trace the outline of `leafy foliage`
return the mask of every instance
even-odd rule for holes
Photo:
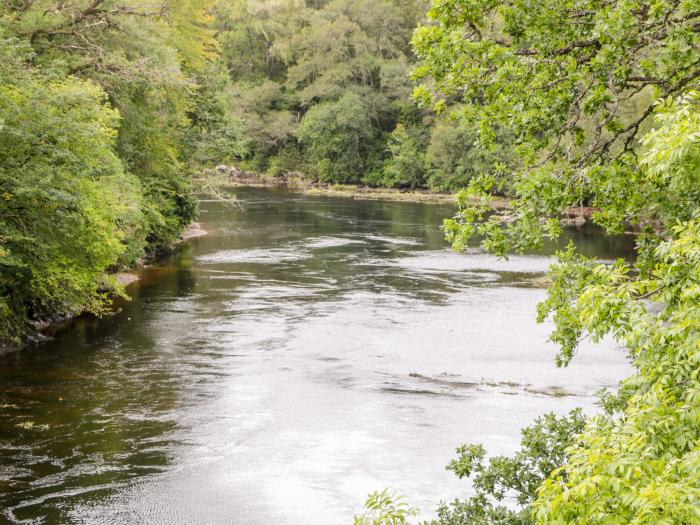
[[[231,149],[237,144],[223,97],[221,75],[216,76],[218,46],[213,34],[210,0],[165,0],[145,3],[128,0],[40,0],[31,2],[9,1],[0,6],[0,205],[0,339],[18,341],[26,331],[29,322],[86,311],[100,314],[106,303],[108,289],[119,290],[105,273],[132,264],[146,253],[169,248],[182,229],[196,214],[196,203],[190,187],[189,172],[212,157],[204,145],[214,135],[226,137],[216,143]]]
[[[297,132],[298,137],[306,152],[308,161],[313,162],[321,180],[337,182],[355,182],[360,180],[366,170],[370,167],[373,154],[372,147],[375,131],[372,126],[368,112],[359,96],[349,92],[336,102],[327,102],[316,105],[305,115]]]
[[[223,56],[234,88],[236,116],[247,146],[238,156],[248,167],[274,175],[288,171],[303,172],[309,177],[328,182],[354,182],[379,186],[424,187],[428,185],[438,190],[451,190],[466,182],[471,174],[460,170],[438,153],[430,178],[426,161],[428,144],[433,121],[429,111],[417,109],[410,99],[412,85],[408,72],[414,59],[410,49],[410,35],[416,24],[424,18],[425,2],[421,0],[408,2],[395,0],[363,1],[336,0],[323,2],[238,0],[221,4],[217,9],[217,24]]]
[[[539,487],[552,471],[562,466],[567,460],[567,449],[584,427],[586,421],[578,408],[567,416],[559,417],[551,413],[538,418],[533,425],[522,431],[521,449],[512,457],[498,456],[489,459],[488,466],[484,462],[486,452],[482,445],[463,445],[457,449],[458,457],[447,466],[460,478],[472,478],[475,495],[465,500],[457,500],[449,505],[443,504],[438,510],[438,519],[433,521],[431,525],[528,525],[532,523],[530,506],[535,498]],[[517,505],[501,504],[506,499],[514,500]]]
[[[354,525],[403,525],[408,524],[408,518],[416,515],[417,509],[410,507],[399,497],[385,489],[369,495],[365,503],[366,512],[360,516],[355,516],[354,521]]]
[[[551,339],[560,345],[559,364],[566,365],[575,355],[581,339],[610,337],[628,350],[636,373],[621,384],[619,392],[601,397],[605,412],[589,421],[567,453],[566,463],[552,471],[538,489],[529,519],[545,524],[684,524],[700,522],[700,379],[698,375],[699,323],[700,216],[698,204],[698,96],[692,87],[699,76],[697,2],[562,2],[514,0],[503,2],[447,0],[434,2],[430,15],[436,23],[417,30],[413,43],[422,61],[415,76],[432,81],[415,92],[417,99],[443,107],[454,97],[462,97],[464,118],[480,128],[479,142],[488,147],[498,126],[506,126],[514,132],[520,169],[485,174],[471,180],[469,189],[460,195],[460,213],[445,223],[446,234],[458,250],[480,235],[483,247],[498,254],[524,250],[560,233],[560,214],[587,205],[594,209],[593,219],[608,232],[617,233],[630,226],[639,230],[637,261],[605,264],[579,256],[572,245],[560,255],[558,264],[549,271],[553,284],[539,310],[540,321],[551,315],[556,327]],[[508,183],[517,198],[508,212],[494,213],[489,194]]]
[[[565,464],[569,448],[584,429],[586,421],[579,408],[560,418],[552,413],[539,417],[532,426],[522,430],[521,449],[512,457],[502,456],[492,457],[485,463],[486,451],[482,445],[462,445],[457,450],[458,457],[446,467],[460,478],[471,478],[475,494],[466,500],[456,500],[448,504],[442,503],[438,509],[438,517],[422,525],[529,525],[533,523],[531,506],[537,495],[538,489],[551,472]],[[355,518],[355,525],[382,525],[386,523],[407,523],[408,518],[417,514],[417,510],[409,507],[399,498],[385,490],[370,494],[365,505],[368,512],[362,516]]]
[[[594,265],[584,258],[564,259],[563,264],[577,275],[569,282],[556,279],[548,301],[543,306],[541,314],[552,312],[558,323],[557,332],[566,343],[562,348],[562,359],[569,360],[582,336],[587,336],[596,341],[607,335],[628,348],[637,372],[622,383],[619,394],[607,398],[607,413],[593,420],[571,450],[568,464],[555,471],[543,485],[534,507],[537,523],[566,523],[581,519],[589,523],[694,523],[700,520],[699,492],[700,488],[700,382],[698,377],[700,270],[700,221],[679,222],[671,231],[671,238],[645,250],[635,266],[619,261],[613,265]],[[571,304],[571,281],[577,302]],[[562,265],[552,269],[555,274],[562,271]]]
[[[47,78],[23,67],[15,55],[14,68],[5,63],[0,75],[0,231],[0,308],[2,312],[0,338],[16,339],[21,332],[24,316],[41,317],[52,312],[73,313],[85,310],[98,314],[103,308],[104,296],[101,292],[104,270],[116,264],[126,248],[124,241],[129,234],[131,242],[144,242],[141,231],[140,188],[138,180],[126,173],[114,152],[118,114],[105,103],[105,93],[92,83],[72,78],[60,79]],[[0,45],[5,56],[18,49],[16,41],[3,40]]]
[[[479,131],[479,143],[487,149],[502,128],[512,132],[521,169],[486,173],[470,187],[469,194],[488,206],[488,191],[509,186],[515,197],[505,230],[499,226],[504,217],[497,212],[475,229],[498,254],[539,245],[543,238],[558,234],[552,223],[540,218],[555,218],[566,209],[588,205],[598,209],[594,220],[610,232],[620,233],[629,221],[665,228],[677,218],[688,220],[698,203],[695,190],[681,196],[682,206],[673,205],[670,180],[640,175],[635,150],[639,139],[649,129],[656,99],[684,93],[700,75],[697,53],[698,35],[696,1],[571,2],[512,0],[505,2],[454,0],[435,2],[428,15],[436,23],[422,27],[414,35],[413,44],[420,61],[414,72],[415,78],[431,80],[415,90],[416,100],[442,108],[455,99],[462,101],[462,118]],[[472,212],[468,210],[447,225],[452,240],[457,240],[460,223],[469,223]]]
[[[443,114],[431,128],[429,144],[426,153],[426,158],[428,165],[428,187],[440,190],[457,190],[467,187],[472,179],[481,175],[514,168],[517,164],[517,156],[511,151],[514,145],[511,137],[502,130],[498,130],[496,140],[488,147],[482,147],[478,142],[478,131],[454,115],[459,115],[459,106],[456,106],[449,115]],[[508,192],[509,188],[504,186],[502,192]]]
[[[426,162],[424,150],[421,146],[421,138],[416,129],[408,129],[400,124],[393,131],[387,147],[390,155],[384,165],[384,173],[383,184],[390,187],[394,186],[415,188],[424,184],[426,172]]]

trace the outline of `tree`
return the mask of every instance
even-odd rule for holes
[[[362,180],[380,185],[384,183],[381,165],[388,152],[389,135],[410,107],[411,82],[407,75],[412,60],[409,39],[416,22],[423,17],[424,2],[399,2],[395,0],[363,1],[336,0],[320,2],[249,0],[239,0],[217,7],[217,25],[225,62],[232,80],[237,103],[236,116],[241,121],[247,148],[241,159],[253,169],[275,174],[284,171],[306,171],[308,176],[328,182],[358,182]],[[334,167],[338,153],[319,153],[313,144],[305,139],[310,121],[318,123],[317,115],[334,113],[337,119],[339,107],[347,108],[350,99],[362,101],[355,109],[362,119],[368,118],[372,133],[363,131],[363,155],[370,155],[365,161]],[[350,147],[341,164],[355,154],[356,128],[347,122],[338,126],[327,124],[333,149]]]
[[[384,175],[383,184],[390,187],[408,187],[413,188],[425,186],[426,163],[424,149],[419,142],[420,138],[415,136],[417,130],[408,130],[399,123],[392,133],[387,148],[391,157],[384,163]]]
[[[467,187],[472,178],[493,172],[498,169],[513,169],[516,164],[516,156],[512,151],[514,144],[512,138],[502,130],[498,130],[495,142],[488,147],[480,147],[478,143],[478,130],[466,124],[458,118],[459,108],[452,108],[452,113],[447,115],[443,114],[432,127],[429,144],[426,153],[426,158],[428,165],[428,184],[430,188],[438,190],[457,190]]]
[[[456,500],[450,504],[442,504],[438,510],[438,518],[429,525],[529,525],[533,522],[531,516],[531,506],[537,495],[537,490],[553,470],[561,467],[567,461],[567,448],[572,445],[578,434],[585,428],[585,418],[579,408],[566,416],[558,417],[552,413],[540,416],[531,427],[522,430],[521,448],[513,457],[499,456],[490,458],[487,466],[484,461],[487,452],[482,445],[463,445],[457,449],[458,458],[450,463],[447,468],[453,471],[460,479],[466,477],[472,478],[475,495],[466,500]],[[517,505],[506,505],[502,503],[506,498],[514,500]]]
[[[171,248],[182,230],[196,215],[196,202],[190,186],[190,171],[203,156],[202,139],[216,125],[225,130],[222,102],[210,91],[224,88],[206,82],[207,75],[216,64],[217,45],[211,29],[210,0],[166,0],[145,3],[131,0],[5,1],[0,7],[0,204],[0,342],[18,342],[30,329],[29,323],[83,312],[102,313],[108,302],[107,290],[121,292],[107,273],[133,264],[145,254]],[[217,122],[212,121],[212,110],[220,114]]]
[[[552,313],[558,327],[552,338],[561,345],[560,361],[565,363],[572,358],[582,337],[591,337],[595,342],[608,334],[630,351],[636,373],[622,383],[619,393],[606,399],[606,414],[592,420],[572,449],[567,464],[554,472],[542,486],[534,506],[537,523],[592,523],[684,524],[700,522],[700,381],[698,364],[700,357],[700,222],[695,209],[693,220],[680,222],[665,232],[668,238],[659,242],[651,239],[640,242],[639,259],[634,265],[621,261],[611,265],[597,264],[568,250],[550,272],[554,282],[547,300],[540,307],[540,319]],[[659,116],[659,127],[644,138],[646,147],[642,162],[645,174],[675,179],[675,183],[696,180],[700,149],[698,145],[697,94],[691,93],[665,109]]]
[[[488,206],[487,191],[509,184],[517,198],[508,214],[508,228],[501,230],[502,214],[496,214],[477,228],[496,252],[525,249],[559,233],[555,220],[564,209],[589,205],[597,210],[594,220],[609,231],[620,233],[627,222],[663,221],[662,228],[679,218],[688,219],[698,201],[688,202],[688,194],[677,194],[672,187],[652,184],[640,177],[636,159],[637,141],[650,126],[655,100],[684,92],[700,75],[700,62],[697,55],[700,16],[693,1],[570,2],[515,0],[505,2],[453,0],[435,2],[428,15],[436,22],[415,32],[413,43],[420,62],[413,75],[435,83],[417,88],[415,97],[424,103],[434,102],[439,110],[456,98],[464,103],[462,114],[466,122],[480,130],[479,141],[485,147],[492,143],[498,128],[509,129],[517,145],[515,149],[524,168],[518,172],[490,173],[474,181],[471,192]],[[455,243],[460,244],[459,219],[448,225]],[[463,223],[469,224],[472,211],[466,210]],[[681,198],[682,206],[673,204],[674,197]]]
[[[105,270],[115,266],[129,248],[142,249],[143,238],[140,185],[136,178],[126,173],[114,151],[119,115],[106,102],[106,94],[92,83],[72,78],[66,79],[47,77],[23,65],[30,52],[28,47],[16,40],[0,39],[0,209],[0,338],[17,342],[26,329],[26,320],[87,311],[100,314],[105,306]]]
[[[306,150],[308,159],[313,165],[321,180],[337,182],[358,182],[371,167],[372,156],[377,154],[371,149],[375,143],[376,131],[372,126],[368,111],[360,97],[349,92],[336,102],[327,102],[314,106],[305,116],[300,125],[297,136]]]
[[[436,24],[418,30],[413,41],[422,62],[415,75],[435,82],[418,89],[416,96],[425,102],[435,101],[439,109],[456,96],[464,100],[463,118],[480,128],[479,142],[488,146],[498,125],[513,131],[521,168],[477,177],[460,196],[460,213],[445,223],[446,233],[458,250],[478,234],[483,236],[482,247],[499,254],[536,246],[544,236],[558,237],[562,212],[590,204],[595,222],[613,234],[631,226],[639,231],[636,263],[603,264],[580,256],[571,245],[549,271],[553,284],[539,310],[539,320],[551,315],[556,327],[551,339],[560,345],[558,363],[565,366],[575,355],[581,339],[610,336],[629,351],[636,373],[622,383],[619,392],[603,396],[604,413],[590,420],[571,448],[565,464],[555,469],[542,484],[532,505],[534,523],[639,524],[683,524],[700,522],[700,378],[698,374],[700,339],[700,210],[698,206],[699,146],[698,95],[692,90],[699,73],[697,4],[689,1],[568,2],[511,0],[507,2],[451,0],[434,2],[431,14]],[[509,211],[493,214],[489,193],[505,183],[512,185],[516,196]]]
[[[189,124],[188,114],[192,100],[195,73],[202,71],[206,63],[215,56],[217,46],[211,29],[210,0],[164,0],[146,4],[129,0],[76,0],[68,1],[42,0],[38,2],[8,2],[0,9],[4,16],[1,23],[8,35],[27,40],[33,51],[33,66],[62,75],[92,80],[107,92],[111,103],[123,116],[116,143],[117,152],[126,169],[140,178],[145,197],[143,204],[150,246],[155,249],[168,248],[183,226],[192,220],[197,205],[190,193],[188,175],[183,164],[185,150],[183,143]]]

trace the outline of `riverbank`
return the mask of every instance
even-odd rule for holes
[[[147,263],[141,263],[131,271],[124,271],[112,274],[118,284],[126,288],[127,287],[141,280],[141,276],[140,271],[151,266]],[[205,236],[209,233],[202,228],[200,223],[194,222],[187,227],[180,235],[178,239],[174,244],[175,247],[190,240]]]
[[[380,188],[354,184],[332,184],[309,180],[298,173],[289,173],[276,177],[270,177],[259,173],[240,170],[224,166],[220,166],[215,170],[206,173],[201,182],[209,183],[213,180],[217,185],[233,187],[278,187],[310,196],[330,196],[348,198],[358,200],[405,202],[440,204],[455,204],[456,198],[455,193],[441,193],[422,188],[410,189]],[[508,205],[508,199],[504,197],[495,197],[495,204],[498,209],[505,209]]]
[[[231,187],[276,187],[310,196],[326,196],[368,201],[381,201],[456,205],[456,193],[441,193],[422,188],[410,189],[381,188],[352,184],[332,184],[309,180],[298,173],[290,173],[277,177],[270,177],[254,172],[249,172],[223,166],[219,166],[216,171],[211,171],[200,182],[210,183],[213,179],[216,186]],[[565,209],[560,218],[561,225],[566,228],[582,228],[592,221],[596,209],[588,206]],[[491,205],[496,211],[507,211],[512,205],[512,200],[504,196],[492,196]],[[639,228],[629,224],[626,234],[637,234]],[[510,219],[505,215],[502,219],[505,223]]]
[[[423,188],[409,189],[383,188],[352,184],[333,184],[310,180],[299,173],[291,172],[275,177],[266,176],[257,172],[246,171],[221,165],[214,170],[208,170],[199,181],[205,187],[277,187],[311,196],[327,196],[369,201],[382,201],[456,205],[456,193],[442,193]],[[561,225],[568,228],[581,228],[591,221],[596,210],[588,205],[565,210],[561,217]],[[498,211],[507,211],[512,205],[512,200],[504,196],[492,196],[491,206]],[[634,229],[630,226],[629,232],[633,233]]]
[[[40,342],[49,338],[45,334],[50,331],[83,315],[82,313],[75,314],[67,314],[48,319],[31,322],[33,333],[27,335],[25,340],[18,344],[9,344],[0,342],[0,355],[6,354],[20,350],[32,344]],[[110,274],[109,277],[113,277],[118,285],[122,286],[125,289],[138,282],[142,279],[142,271],[152,265],[142,261],[135,267],[127,271],[122,271]],[[194,222],[187,227],[180,235],[174,244],[175,248],[180,245],[193,239],[199,238],[207,235],[209,233],[202,228],[200,223]],[[104,291],[110,292],[109,288]]]
[[[353,185],[329,185],[327,186],[314,187],[307,189],[301,189],[305,195],[313,196],[316,195],[341,197],[359,200],[381,200],[402,202],[445,204],[455,204],[455,195],[449,194],[434,193],[427,190],[401,190],[386,188],[375,188]]]
[[[120,286],[127,287],[141,280],[141,276],[138,270],[148,268],[149,264],[141,264],[133,271],[119,272],[112,275]],[[185,242],[208,235],[208,232],[202,228],[200,223],[194,222],[187,227],[180,235],[178,240],[173,245],[177,246]]]

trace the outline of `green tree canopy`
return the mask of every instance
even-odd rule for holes
[[[15,340],[22,331],[25,315],[39,318],[58,311],[65,315],[83,311],[102,312],[105,297],[99,292],[104,286],[104,270],[116,264],[126,248],[125,239],[143,239],[140,184],[136,178],[126,173],[114,150],[119,114],[107,105],[105,93],[92,83],[83,80],[46,77],[23,65],[23,59],[30,51],[17,40],[0,40],[0,141],[0,308],[0,338]]]
[[[142,2],[127,0],[9,1],[0,4],[0,195],[0,339],[20,340],[30,322],[87,311],[100,314],[107,302],[106,290],[115,286],[104,273],[133,264],[146,253],[169,248],[197,212],[188,174],[196,162],[211,159],[203,145],[203,137],[226,131],[226,139],[218,142],[229,148],[236,142],[222,93],[227,76],[216,75],[218,46],[213,36],[210,0],[169,0]]]
[[[368,182],[374,184],[394,184],[403,179],[415,180],[416,173],[395,173],[407,165],[397,160],[390,169],[395,174],[384,179],[382,162],[393,157],[390,136],[399,124],[415,126],[415,110],[410,99],[412,84],[407,75],[413,59],[410,48],[410,36],[418,21],[424,18],[425,1],[400,2],[396,0],[362,1],[336,0],[319,2],[251,0],[237,0],[217,7],[217,26],[224,59],[234,86],[236,112],[246,139],[246,149],[241,159],[256,170],[305,172],[308,176],[328,182]],[[335,120],[324,125],[323,135],[308,141],[311,122],[317,129],[321,113]],[[357,125],[348,125],[355,111],[364,128],[368,117],[370,127],[362,131],[361,151],[356,147]],[[419,158],[425,154],[425,144],[415,144],[412,153],[403,148],[403,152]],[[333,153],[317,151],[326,147],[314,144],[319,140],[327,141]],[[426,185],[425,175],[421,173],[417,185]],[[346,114],[345,123],[339,122],[341,112]],[[357,155],[370,157],[360,161]],[[348,147],[347,152],[341,154],[340,149]]]
[[[336,102],[327,102],[316,105],[307,113],[301,123],[297,135],[301,143],[305,146],[309,162],[316,162],[316,168],[322,180],[345,182],[358,181],[371,166],[376,131],[372,126],[368,110],[358,95],[348,93]]]
[[[415,92],[418,99],[444,109],[458,101],[462,119],[480,128],[479,143],[488,150],[497,129],[508,129],[514,136],[518,158],[516,169],[497,169],[475,178],[460,196],[460,212],[445,224],[447,236],[459,250],[480,234],[484,248],[499,254],[537,246],[545,236],[559,236],[561,214],[590,205],[594,221],[613,234],[633,227],[639,234],[636,261],[605,264],[579,256],[572,245],[549,271],[553,284],[539,310],[540,321],[551,315],[556,325],[551,339],[560,346],[558,364],[565,365],[574,357],[581,339],[611,337],[628,350],[636,373],[622,383],[619,392],[601,397],[605,412],[591,420],[567,452],[563,463],[542,483],[528,513],[537,524],[684,524],[700,522],[700,425],[699,328],[700,210],[698,206],[699,104],[695,87],[700,76],[699,3],[691,1],[562,2],[435,0],[430,15],[434,23],[416,31],[414,45],[421,62],[414,74],[426,83]],[[490,206],[490,193],[507,184],[514,189],[512,208],[499,214]]]
[[[595,220],[610,231],[620,232],[626,222],[671,224],[678,218],[688,219],[697,202],[697,191],[681,192],[667,181],[639,175],[636,154],[639,140],[650,127],[655,100],[683,93],[700,75],[698,13],[696,1],[569,2],[514,0],[505,2],[452,0],[435,2],[428,15],[435,23],[421,28],[414,34],[414,48],[421,62],[414,72],[416,78],[431,80],[416,90],[415,97],[424,103],[434,102],[440,110],[456,100],[464,103],[461,117],[479,129],[482,147],[489,148],[499,127],[513,133],[524,170],[487,174],[473,185],[472,194],[484,196],[482,190],[511,184],[517,197],[504,235],[496,216],[478,228],[498,252],[525,248],[539,242],[543,235],[557,235],[557,221],[540,221],[542,217],[554,218],[566,208],[590,205],[596,209]],[[454,241],[460,243],[459,221],[450,225]],[[464,224],[470,223],[470,211],[464,217]]]

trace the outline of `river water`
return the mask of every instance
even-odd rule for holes
[[[449,252],[438,226],[453,211],[449,206],[344,200],[265,189],[239,189],[240,209],[203,201],[201,221],[211,235],[192,241],[168,262],[144,272],[143,281],[130,289],[134,299],[116,314],[100,320],[80,319],[49,343],[0,358],[0,523],[160,524],[349,524],[368,492],[386,487],[398,491],[430,517],[439,501],[469,495],[469,485],[444,469],[459,443],[482,442],[492,454],[513,452],[519,442],[519,430],[545,411],[563,413],[578,405],[594,411],[594,391],[614,384],[630,372],[624,353],[610,345],[584,347],[567,370],[554,367],[554,348],[546,342],[551,325],[535,325],[535,307],[545,292],[534,284],[552,260],[545,254],[499,260],[473,250],[462,256]],[[628,253],[631,241],[580,233],[572,234],[584,252],[608,259]]]

